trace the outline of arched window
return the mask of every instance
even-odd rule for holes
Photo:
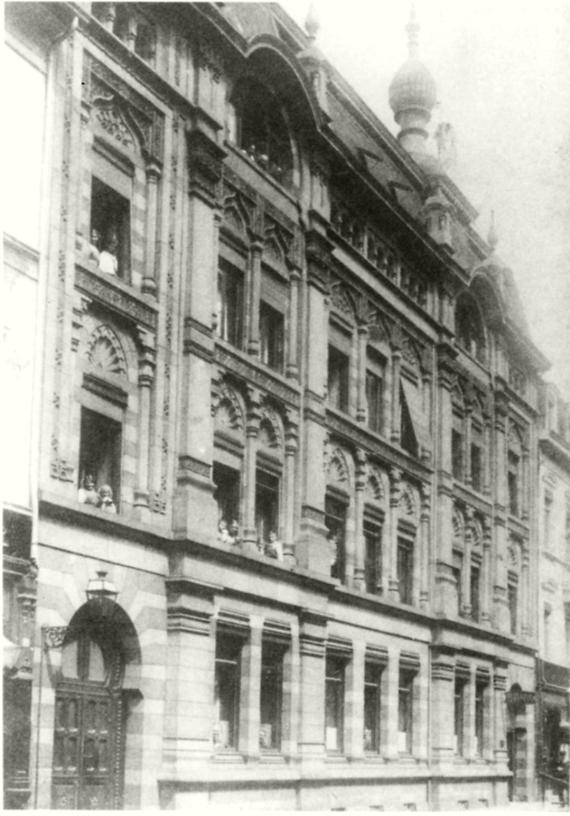
[[[287,186],[291,185],[293,178],[293,156],[289,130],[277,96],[266,86],[253,79],[248,78],[241,81],[234,92],[232,103],[236,117],[235,138],[239,147],[255,162],[278,181]]]
[[[480,362],[485,362],[486,352],[485,336],[481,316],[477,305],[472,297],[466,294],[462,294],[459,298],[457,302],[455,314],[455,330],[457,343]]]

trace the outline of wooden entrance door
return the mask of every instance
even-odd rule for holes
[[[105,654],[98,644],[86,635],[82,635],[75,641],[68,644],[70,654],[63,661],[63,677],[56,691],[52,783],[52,807],[59,809],[116,809],[121,807],[123,751],[122,736],[122,705],[119,684],[118,661]]]

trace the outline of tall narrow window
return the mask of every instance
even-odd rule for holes
[[[219,264],[218,281],[218,332],[220,337],[238,348],[242,348],[243,340],[243,300],[244,284],[242,272],[221,259]]]
[[[327,495],[325,499],[325,523],[328,533],[328,542],[330,549],[331,571],[331,576],[344,582],[345,572],[345,544],[347,507],[346,503],[334,497]]]
[[[484,749],[484,731],[485,697],[486,683],[477,680],[475,690],[475,748],[477,755],[482,756]]]
[[[366,374],[366,394],[368,426],[371,430],[377,433],[381,433],[383,429],[383,399],[384,395],[383,376],[384,367],[379,356],[369,349],[368,356],[368,368]]]
[[[464,754],[465,747],[464,730],[465,706],[465,699],[466,683],[463,678],[456,678],[454,690],[454,731],[455,753],[461,756]]]
[[[98,491],[100,496],[102,488],[111,488],[110,496],[113,507],[118,508],[120,497],[121,433],[121,423],[82,407],[81,413],[79,485],[80,491],[90,484],[89,491],[93,492]],[[99,500],[90,501],[85,503],[99,504],[103,509],[111,509],[101,506]]]
[[[213,467],[213,481],[216,487],[214,496],[218,507],[218,516],[219,520],[224,520],[228,526],[234,521],[239,521],[240,516],[239,507],[240,485],[240,475],[239,471],[216,462]]]
[[[398,749],[400,753],[412,754],[413,720],[413,697],[414,673],[400,668],[399,677],[398,702]]]
[[[334,408],[344,412],[348,411],[349,358],[334,346],[329,345],[328,364],[328,400],[330,405]]]
[[[518,630],[518,581],[516,575],[509,575],[507,592],[508,598],[508,603],[510,626],[510,630],[511,634],[516,635]]]
[[[399,590],[399,598],[401,603],[406,604],[413,604],[413,543],[407,539],[399,538],[397,549],[397,574]]]
[[[326,661],[325,716],[325,747],[328,752],[342,752],[344,742],[343,738],[344,724],[344,698],[345,664],[343,660],[332,656],[327,656]]]
[[[462,588],[462,569],[461,564],[463,556],[454,554],[454,565],[452,568],[452,574],[455,585],[455,593],[457,601],[457,606],[456,615],[461,615],[463,605]]]
[[[480,565],[476,563],[471,564],[470,583],[470,596],[471,616],[474,621],[480,621],[480,594],[481,590],[480,581]]]
[[[130,201],[121,195],[96,177],[92,177],[91,198],[91,242],[99,252],[99,268],[104,272],[127,279],[129,275],[130,259]]]
[[[380,753],[381,706],[381,684],[382,666],[368,661],[365,665],[364,698],[364,751],[370,753]]]
[[[214,708],[215,714],[213,742],[216,750],[237,750],[238,741],[240,679],[240,659],[242,644],[242,640],[223,633],[218,633],[216,647],[215,670],[215,704]]]
[[[413,456],[418,456],[418,443],[410,411],[404,390],[400,385],[400,443],[402,448],[408,453]]]
[[[459,428],[460,427],[454,427],[451,432],[451,443],[452,465],[452,474],[455,479],[459,480],[463,480],[463,435]],[[456,422],[455,417],[454,419],[454,425]],[[457,420],[457,426],[459,423]]]
[[[260,305],[259,322],[260,344],[260,358],[263,363],[274,370],[282,373],[284,360],[284,315],[261,300]]]
[[[260,749],[270,751],[278,751],[281,747],[282,695],[283,679],[283,658],[284,650],[282,645],[264,642],[262,649],[261,688],[260,689]]]
[[[520,459],[518,455],[512,452],[508,452],[508,487],[509,511],[512,515],[519,516],[520,469]]]
[[[365,581],[366,591],[370,593],[377,594],[382,591],[382,528],[380,523],[370,519],[365,519],[363,528],[365,545]]]
[[[482,450],[479,444],[473,443],[472,442],[470,455],[471,463],[471,483],[474,490],[480,492],[482,488]]]
[[[260,542],[265,543],[269,541],[269,534],[272,532],[278,533],[279,521],[279,477],[262,469],[258,468],[256,472],[255,513],[257,534]]]

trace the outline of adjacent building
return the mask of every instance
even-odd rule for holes
[[[549,384],[544,386],[541,399],[539,494],[540,501],[539,570],[539,646],[537,666],[538,735],[540,740],[539,779],[546,798],[560,798],[560,771],[565,770],[565,785],[568,790],[569,731],[570,653],[570,442],[569,409],[555,386]]]
[[[546,362],[530,339],[512,274],[496,253],[496,235],[484,242],[472,225],[477,213],[443,169],[447,128],[440,130],[440,157],[428,151],[428,128],[436,97],[435,82],[418,57],[418,24],[408,24],[409,55],[387,90],[400,132],[396,139],[318,51],[318,22],[310,15],[304,33],[276,4],[112,3],[7,3],[7,44],[42,86],[43,178],[39,238],[5,234],[5,264],[40,289],[33,442],[37,464],[31,497],[9,509],[4,558],[11,663],[5,670],[24,736],[4,768],[7,803],[42,808],[174,808],[241,803],[264,809],[426,809],[491,806],[536,797],[537,739],[543,736],[535,698],[540,594],[535,579],[549,559],[539,552],[539,395]],[[542,440],[540,451],[565,468],[564,444]],[[553,636],[542,666],[563,662]]]

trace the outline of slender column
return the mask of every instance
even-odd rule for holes
[[[437,453],[438,480],[437,493],[437,539],[434,543],[436,547],[436,593],[437,612],[448,616],[454,614],[455,604],[455,584],[452,571],[452,519],[453,489],[451,443],[452,409],[451,394],[454,382],[455,368],[454,364],[455,350],[443,342],[438,348],[437,397],[438,408],[437,431],[438,448]],[[445,296],[442,301],[443,306],[447,303]]]
[[[528,521],[529,517],[529,505],[530,501],[529,480],[529,459],[530,459],[528,447],[523,447],[522,454],[521,503],[521,517],[523,521]]]
[[[530,558],[528,548],[523,545],[521,560],[521,596],[520,600],[521,616],[521,634],[524,639],[531,634],[530,599],[529,568]]]
[[[508,402],[505,395],[498,391],[495,395],[495,417],[494,430],[495,442],[494,446],[495,458],[494,464],[496,509],[494,522],[495,526],[494,537],[495,544],[494,561],[494,618],[496,628],[503,632],[509,632],[509,617],[507,595],[507,571],[506,567],[507,551],[506,510],[507,500],[506,477],[506,418],[508,407]]]
[[[399,349],[395,348],[392,353],[392,400],[391,423],[391,441],[396,444],[400,444],[400,380],[401,358],[401,353]]]
[[[483,480],[483,492],[487,497],[491,492],[491,473],[492,451],[492,428],[490,420],[486,420],[484,426],[484,444],[483,459],[484,463]]]
[[[464,426],[465,432],[464,437],[463,478],[466,485],[471,485],[472,481],[471,476],[471,448],[472,426],[472,410],[470,406],[465,410],[464,421]]]
[[[358,387],[356,418],[359,422],[366,423],[367,419],[366,384],[367,356],[367,350],[369,330],[367,325],[360,324],[357,331],[358,339],[358,372],[357,389]]]
[[[381,736],[382,742],[382,752],[387,759],[396,760],[398,756],[398,708],[399,686],[399,650],[394,647],[388,647],[388,663],[382,674],[382,693],[381,702],[382,712],[381,721],[384,726]]]
[[[139,509],[138,513],[141,518],[146,519],[149,513],[149,471],[151,404],[151,390],[154,382],[155,368],[155,336],[140,327],[138,327],[138,338],[140,347],[138,384],[139,388],[139,406],[137,452],[137,485],[134,496],[134,505]]]
[[[360,345],[358,331],[353,331],[351,337],[349,376],[348,411],[351,417],[357,417],[359,403],[360,381]]]
[[[298,332],[299,310],[299,295],[300,273],[297,268],[292,268],[290,272],[289,299],[289,318],[288,349],[286,371],[286,377],[293,379],[297,379],[299,374],[298,359]]]
[[[251,552],[257,552],[257,532],[255,522],[256,467],[257,463],[257,440],[260,418],[260,395],[256,389],[248,388],[248,410],[246,426],[245,473],[245,481],[243,493],[244,500],[243,540],[245,549]]]
[[[262,620],[251,618],[250,638],[242,648],[240,664],[241,673],[240,682],[240,706],[239,739],[239,752],[250,760],[259,758],[260,704],[261,664],[262,656]]]
[[[283,548],[285,561],[291,562],[291,567],[296,563],[295,556],[294,536],[295,522],[295,499],[296,477],[296,458],[298,447],[298,425],[289,423],[286,431],[285,448],[285,465],[284,469],[285,481],[285,519],[283,535],[284,544]]]
[[[142,283],[142,292],[156,297],[157,287],[155,269],[157,255],[156,251],[158,240],[158,184],[161,177],[161,169],[156,162],[152,162],[147,165],[146,172],[147,187],[146,192],[146,241],[145,264],[145,273]]]
[[[298,715],[300,700],[301,683],[300,678],[300,655],[298,630],[294,624],[289,647],[284,655],[283,668],[283,713],[282,717],[283,731],[281,743],[281,751],[286,758],[293,759],[297,757],[298,745],[298,732],[299,726]]]
[[[363,641],[354,641],[353,646],[352,658],[347,665],[347,686],[345,720],[345,733],[346,737],[345,754],[352,759],[362,759],[364,751],[363,739],[364,727],[364,696],[363,692],[364,684],[365,645]]]
[[[249,317],[247,349],[251,355],[258,356],[260,351],[259,330],[259,308],[261,285],[261,260],[263,249],[263,241],[255,236],[251,244],[250,250],[249,273],[250,271],[249,300]]]
[[[365,553],[363,528],[364,516],[364,492],[366,485],[366,457],[363,450],[358,449],[356,459],[355,502],[355,524],[354,539],[355,545],[353,583],[354,588],[363,592],[365,585]]]
[[[461,589],[462,597],[462,604],[461,613],[464,618],[471,618],[470,586],[471,582],[471,558],[473,534],[473,512],[471,508],[467,508],[465,513],[466,517],[464,544],[464,555],[462,575],[462,585]]]
[[[422,658],[419,668],[414,680],[413,701],[414,720],[413,729],[413,753],[416,759],[420,761],[426,761],[428,757],[428,716],[429,708],[428,701],[429,689],[428,666],[426,660]]]
[[[424,482],[421,486],[421,507],[420,516],[419,547],[420,549],[418,561],[420,566],[419,595],[420,606],[424,611],[429,607],[430,591],[430,578],[431,574],[430,565],[431,540],[430,531],[431,509],[431,486]]]
[[[392,371],[393,367],[390,360],[386,365],[384,374],[385,378],[383,398],[382,427],[382,436],[388,439],[391,437],[392,418],[392,394],[393,390],[392,385]]]
[[[491,573],[492,543],[492,527],[490,517],[485,517],[483,525],[483,551],[481,575],[482,595],[481,623],[489,625],[491,619],[491,582],[492,578]]]
[[[401,499],[401,481],[402,471],[396,468],[391,468],[389,473],[390,483],[390,507],[389,524],[390,528],[389,545],[388,576],[388,591],[389,597],[393,600],[399,600],[399,585],[397,573],[398,524],[400,497]]]

